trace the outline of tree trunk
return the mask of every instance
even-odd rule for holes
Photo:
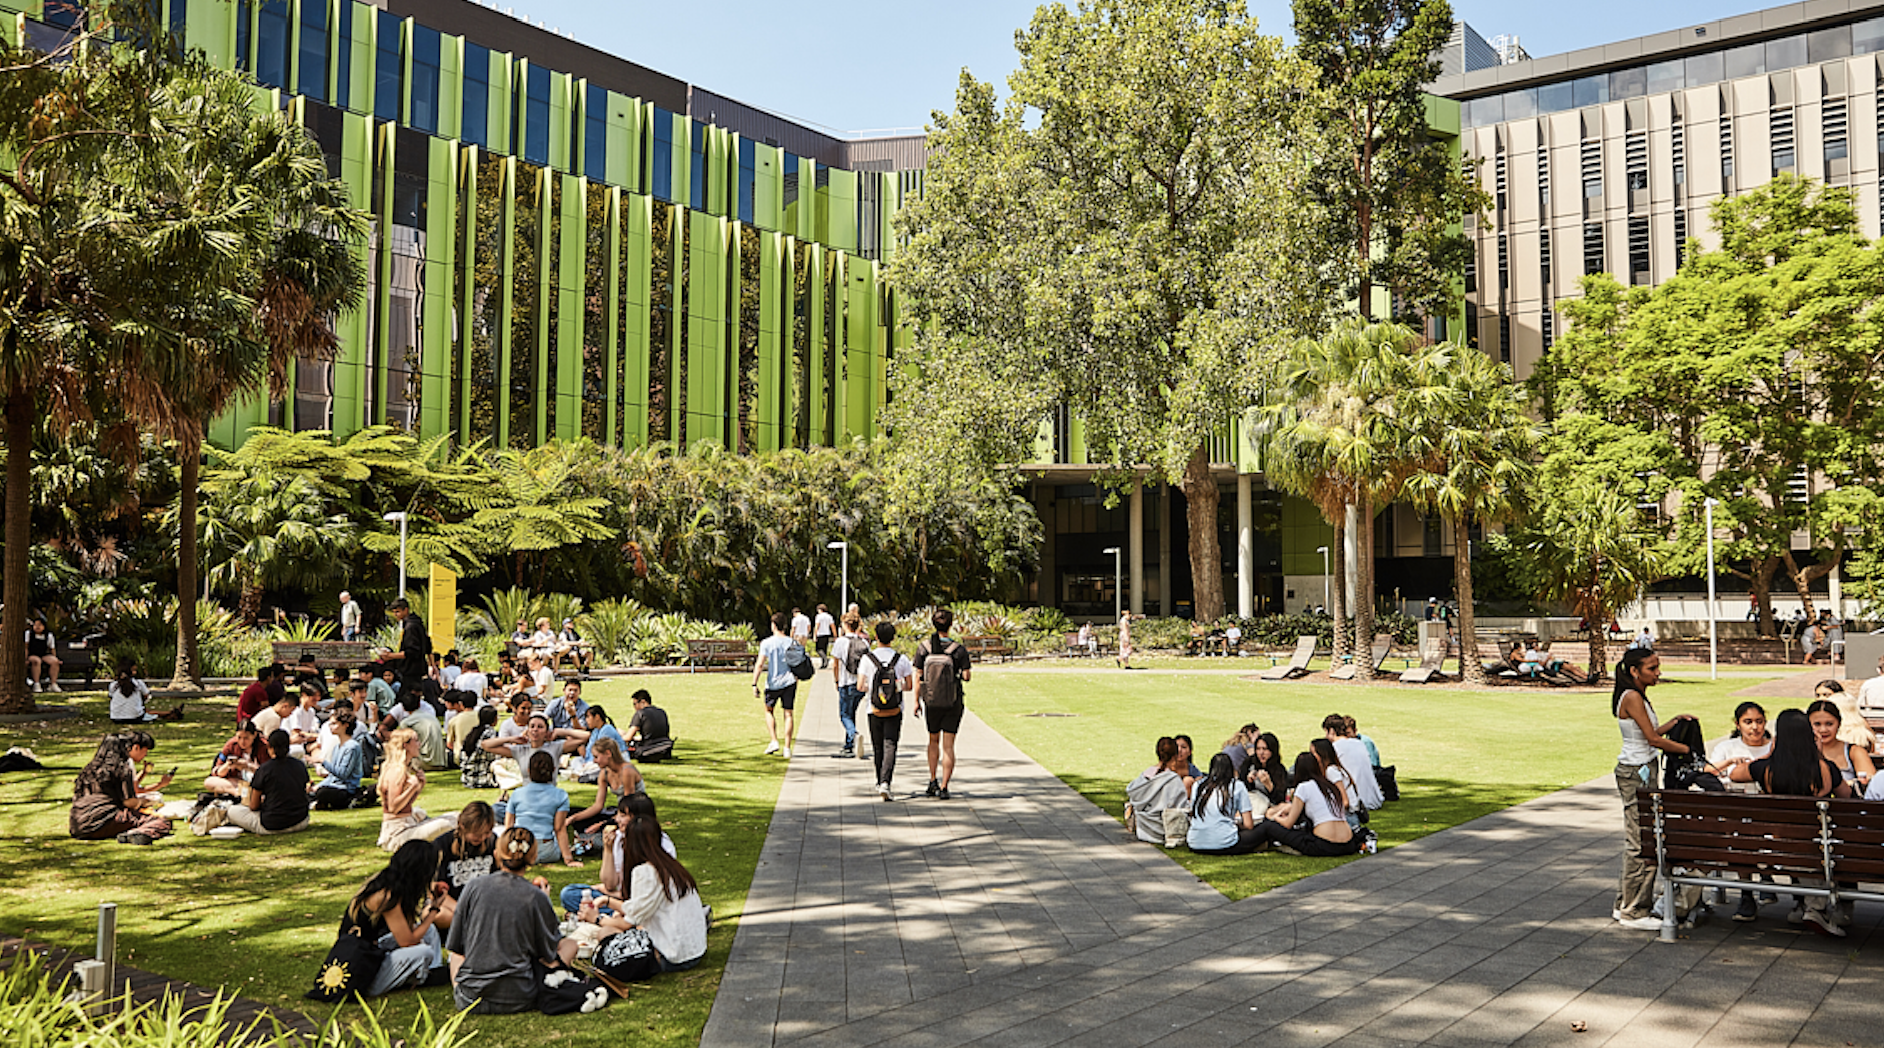
[[[1373,572],[1373,546],[1374,512],[1370,502],[1362,501],[1356,505],[1356,530],[1354,540],[1357,552],[1354,611],[1356,672],[1355,679],[1369,682],[1375,679],[1372,649],[1375,631],[1375,610]]]
[[[246,570],[241,573],[239,604],[239,614],[242,621],[251,628],[261,626],[261,613],[264,591],[254,570]]]
[[[1454,545],[1455,594],[1459,604],[1458,624],[1461,679],[1467,683],[1481,685],[1487,681],[1476,638],[1474,600],[1472,586],[1469,535],[1469,525],[1464,514],[1452,519]]]
[[[1218,525],[1219,490],[1209,464],[1208,441],[1198,445],[1187,462],[1182,482],[1189,533],[1189,554],[1193,585],[1193,621],[1203,623],[1216,622],[1224,613],[1221,558]]]
[[[1759,604],[1759,620],[1758,631],[1761,637],[1778,638],[1778,628],[1771,597],[1771,582],[1778,565],[1778,561],[1770,557],[1757,559],[1751,564],[1748,576],[1751,589]]]
[[[1783,564],[1802,602],[1808,621],[1816,619],[1817,611],[1813,603],[1810,588],[1811,583],[1817,579],[1829,575],[1836,560],[1812,564],[1802,569],[1798,565],[1792,552],[1789,548],[1782,556]]]
[[[1607,619],[1600,624],[1592,627],[1589,636],[1589,662],[1588,671],[1591,679],[1596,679],[1609,673],[1610,669],[1606,664],[1607,628]]]
[[[1330,554],[1333,565],[1332,574],[1332,595],[1328,611],[1331,617],[1333,634],[1331,668],[1338,667],[1342,659],[1352,652],[1348,630],[1346,588],[1345,539],[1346,535],[1345,516],[1343,512],[1335,522]]]
[[[7,453],[4,511],[4,580],[0,587],[0,597],[4,602],[4,613],[0,617],[0,713],[20,713],[33,711],[35,704],[25,684],[25,651],[22,639],[27,632],[30,594],[29,587],[31,444],[36,408],[31,392],[16,383],[6,396],[4,406]]]
[[[198,645],[197,600],[199,475],[200,471],[200,441],[183,440],[179,449],[181,471],[179,501],[178,591],[177,638],[173,677],[169,685],[170,690],[196,690],[202,687]]]

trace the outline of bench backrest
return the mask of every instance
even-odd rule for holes
[[[1380,669],[1384,664],[1393,644],[1393,636],[1385,634],[1378,634],[1374,639],[1372,650],[1372,660],[1375,670]]]
[[[1421,666],[1428,669],[1439,669],[1449,653],[1449,640],[1442,636],[1429,637],[1426,642],[1422,653]]]
[[[709,638],[687,640],[686,643],[689,654],[707,655],[720,654],[746,654],[750,652],[750,642],[741,639]]]
[[[375,650],[372,643],[361,641],[322,641],[300,642],[276,641],[270,643],[274,660],[290,667],[310,660],[318,667],[357,666],[374,658]]]
[[[1682,866],[1701,874],[1735,871],[1795,872],[1823,878],[1828,862],[1837,877],[1863,881],[1884,880],[1884,802],[1687,791],[1652,790],[1639,793],[1638,816],[1643,829],[1643,858],[1657,858],[1656,816],[1659,808],[1663,854],[1668,866]]]

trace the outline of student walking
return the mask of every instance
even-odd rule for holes
[[[823,667],[828,658],[836,632],[836,624],[826,605],[819,603],[813,623],[813,637],[817,654],[819,658],[819,669]]]
[[[790,667],[789,659],[794,643],[790,633],[793,627],[793,617],[781,611],[771,617],[772,635],[760,643],[754,670],[754,692],[763,699],[769,741],[764,754],[781,753],[788,761],[791,757],[796,725],[794,714],[797,679]],[[785,721],[784,741],[781,745],[775,717],[775,707],[782,707]]]
[[[869,696],[869,729],[880,798],[885,801],[893,800],[892,783],[903,718],[903,695],[915,688],[915,671],[909,660],[891,647],[897,633],[892,622],[880,622],[876,627],[878,646],[862,654],[858,666],[858,685],[862,693]]]
[[[924,717],[929,734],[928,753],[929,781],[926,794],[944,800],[950,799],[949,788],[956,762],[955,742],[964,711],[962,684],[971,678],[972,663],[967,649],[949,636],[954,620],[952,610],[939,607],[931,617],[935,633],[918,646],[916,657],[920,677],[915,710]]]
[[[854,757],[857,733],[856,714],[863,696],[858,675],[863,656],[869,649],[869,642],[862,630],[860,616],[854,612],[845,613],[842,623],[843,630],[831,650],[831,667],[838,697],[840,722],[845,732],[845,742],[837,757]]]

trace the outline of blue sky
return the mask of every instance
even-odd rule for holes
[[[1003,83],[1014,65],[1013,32],[1027,23],[1038,4],[1032,0],[953,0],[943,3],[903,0],[817,0],[795,4],[746,0],[597,4],[592,0],[496,0],[520,17],[567,31],[582,42],[718,92],[820,126],[845,131],[921,128],[932,110],[950,108],[959,71],[966,66],[980,79]],[[1638,0],[1584,0],[1550,3],[1455,0],[1455,12],[1486,37],[1515,33],[1534,56],[1554,54],[1774,6],[1777,0],[1665,0],[1645,6]],[[1290,5],[1284,0],[1248,0],[1264,29],[1288,36]]]

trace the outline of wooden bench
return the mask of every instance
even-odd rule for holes
[[[60,663],[60,680],[69,680],[82,677],[87,688],[93,686],[99,667],[97,658],[99,638],[95,635],[74,641],[56,640],[54,652]]]
[[[1849,898],[1884,902],[1884,811],[1884,802],[1691,791],[1645,790],[1638,793],[1637,815],[1642,831],[1640,857],[1655,862],[1664,887],[1662,941],[1676,940],[1675,885],[1744,889],[1752,886],[1755,874],[1790,877],[1784,893],[1827,897],[1832,904]],[[1840,887],[1839,882],[1867,882],[1870,888]]]
[[[961,638],[960,642],[967,650],[972,661],[983,661],[989,657],[1003,659],[1014,656],[1013,646],[1007,639],[996,636],[974,636]]]
[[[750,642],[742,639],[710,638],[687,640],[686,663],[692,673],[695,669],[729,668],[750,668],[755,658]]]
[[[352,669],[375,660],[376,651],[372,643],[365,641],[335,641],[295,642],[271,641],[272,660],[288,667],[311,661],[317,669],[328,670],[338,668]]]
[[[1100,647],[1097,643],[1095,634],[1095,643],[1089,647],[1080,643],[1078,631],[1064,633],[1065,654],[1070,657],[1097,657],[1100,653]]]

